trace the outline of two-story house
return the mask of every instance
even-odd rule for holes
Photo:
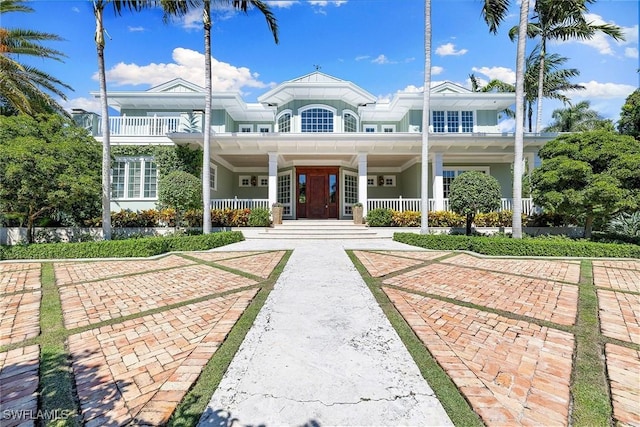
[[[388,102],[378,102],[376,97],[353,83],[316,72],[282,83],[260,96],[257,103],[246,103],[238,93],[213,93],[211,128],[211,195],[213,208],[236,207],[270,207],[275,201],[284,205],[284,218],[350,218],[352,204],[362,202],[366,211],[380,206],[401,210],[420,210],[422,93],[399,92]],[[515,103],[514,93],[479,93],[448,82],[431,88],[429,183],[429,210],[447,210],[450,184],[457,175],[468,170],[479,170],[496,177],[502,186],[503,209],[511,208],[512,174],[514,134],[500,132],[499,113]],[[206,90],[187,81],[176,79],[145,91],[109,91],[109,105],[121,113],[110,118],[111,146],[170,145],[203,146],[202,127]],[[125,156],[116,158],[112,171],[112,210],[154,208],[157,200],[158,166],[150,156]],[[524,142],[525,174],[536,165],[538,149],[554,135],[526,134]],[[97,140],[102,141],[99,117],[82,117],[93,130]],[[530,212],[532,208],[530,199],[523,199],[523,212]]]

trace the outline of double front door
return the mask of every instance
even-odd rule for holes
[[[339,198],[338,177],[339,170],[336,168],[314,167],[316,168],[297,168],[296,174],[297,178],[297,218],[319,219],[338,218],[338,202]]]

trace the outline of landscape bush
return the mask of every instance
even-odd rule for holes
[[[270,224],[270,213],[268,209],[260,208],[256,208],[251,210],[249,214],[248,222],[248,226],[253,227],[268,227]]]
[[[394,233],[394,240],[411,245],[434,250],[464,250],[487,255],[506,256],[546,256],[569,257],[601,257],[624,258],[640,258],[640,245],[624,244],[603,243],[580,240],[575,241],[567,238],[534,238],[514,239],[506,237],[485,237],[450,235],[421,235],[413,233]]]
[[[0,246],[0,260],[7,259],[53,259],[86,258],[140,257],[147,257],[173,251],[187,251],[206,250],[226,245],[244,240],[242,233],[238,231],[230,231],[204,235],[157,237],[148,237],[136,239],[70,243],[56,243],[4,246]]]
[[[370,227],[388,227],[392,225],[393,218],[391,209],[381,208],[376,208],[369,211],[366,217],[366,221]]]

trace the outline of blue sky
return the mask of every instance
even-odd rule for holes
[[[383,100],[402,90],[422,90],[424,63],[424,0],[387,0],[291,1],[267,1],[278,19],[280,43],[275,44],[263,17],[255,9],[246,16],[223,9],[215,10],[212,43],[214,90],[238,90],[247,102],[255,102],[256,98],[278,83],[313,72],[317,64],[322,72],[353,82]],[[108,90],[143,90],[177,77],[203,85],[204,46],[199,13],[163,24],[161,10],[148,10],[137,13],[125,11],[118,18],[107,8],[105,25],[108,35],[105,56]],[[639,86],[638,34],[639,4],[634,0],[601,0],[590,6],[589,20],[616,24],[624,29],[627,41],[619,42],[600,36],[586,42],[552,43],[547,50],[570,58],[565,67],[580,69],[581,75],[573,81],[586,86],[586,90],[568,94],[574,102],[589,100],[592,107],[606,117],[617,121],[624,99]],[[468,74],[473,73],[484,82],[496,78],[507,81],[515,81],[515,44],[508,39],[508,30],[517,23],[518,4],[514,1],[508,18],[497,35],[490,34],[481,16],[482,0],[432,0],[433,52],[433,83],[447,80],[469,87]],[[100,111],[96,100],[89,93],[98,90],[96,51],[94,41],[95,22],[90,1],[41,0],[28,2],[36,11],[30,14],[11,13],[4,16],[1,26],[11,28],[29,28],[60,35],[66,40],[50,45],[68,55],[64,63],[36,60],[33,64],[75,88],[63,103],[66,107]],[[552,109],[563,107],[560,103],[546,100],[544,104],[543,124],[549,123]],[[533,49],[535,41],[527,40],[527,50]]]

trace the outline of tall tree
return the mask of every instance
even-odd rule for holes
[[[423,90],[422,129],[421,164],[421,225],[420,234],[428,234],[428,212],[429,208],[428,191],[429,144],[429,126],[430,104],[431,66],[431,41],[432,37],[431,18],[431,0],[425,0],[425,37],[424,41],[425,55],[425,60]]]
[[[7,115],[21,113],[32,115],[39,113],[53,112],[68,115],[62,106],[51,97],[55,95],[66,101],[64,90],[73,90],[70,86],[38,68],[22,63],[16,59],[20,55],[24,57],[62,61],[65,56],[62,52],[43,46],[40,42],[63,41],[58,35],[26,29],[0,27],[0,69],[2,73],[0,80],[0,114]],[[2,0],[0,4],[0,23],[6,20],[5,14],[13,12],[31,13],[35,10],[26,5],[24,1],[16,0]]]
[[[588,131],[605,128],[609,122],[602,117],[598,112],[590,108],[590,101],[582,101],[574,105],[569,102],[567,108],[553,110],[552,117],[555,121],[550,125],[542,130],[546,132],[579,132]]]
[[[536,132],[540,132],[542,125],[542,100],[544,96],[544,75],[547,70],[545,63],[547,52],[547,42],[551,40],[559,40],[566,41],[572,39],[588,40],[592,38],[598,33],[603,33],[617,40],[624,40],[621,28],[611,24],[598,25],[586,20],[585,15],[588,11],[587,4],[595,3],[596,0],[536,0],[534,8],[533,21],[527,24],[527,37],[539,39],[538,47],[539,49],[538,88],[536,122]],[[518,27],[513,27],[509,33],[513,41],[520,31]]]
[[[526,23],[528,22],[529,0],[521,0],[519,20],[519,28],[517,44],[516,61],[516,119],[514,145],[513,210],[513,238],[522,238],[522,191],[523,157],[524,127],[523,115],[525,98],[524,87],[525,68],[526,30]],[[500,24],[507,16],[510,0],[485,0],[482,12],[491,32],[496,33]]]
[[[182,11],[202,6],[203,12],[204,43],[205,57],[205,108],[203,128],[203,169],[202,173],[203,227],[203,234],[211,233],[211,205],[210,182],[210,164],[211,116],[212,94],[211,47],[211,0],[193,0],[188,2],[181,2],[167,1],[161,2],[165,12],[165,19],[176,14],[176,3],[181,3]],[[230,6],[234,9],[247,14],[250,8],[255,8],[263,14],[276,44],[279,42],[277,20],[267,4],[261,0],[213,0],[220,4]]]
[[[619,121],[618,122],[618,131],[622,134],[633,136],[636,140],[640,140],[640,89],[637,89],[627,97],[625,103],[622,107]]]

